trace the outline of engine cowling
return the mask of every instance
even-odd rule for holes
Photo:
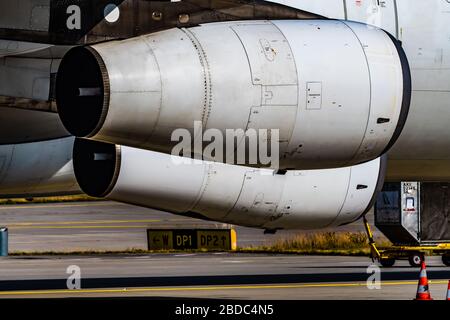
[[[358,23],[331,20],[287,21],[254,21],[215,23],[187,29],[173,29],[123,41],[108,42],[86,47],[78,47],[71,50],[62,61],[57,78],[57,104],[62,121],[71,134],[81,137],[162,152],[170,153],[175,143],[171,141],[171,134],[178,128],[194,129],[194,121],[200,121],[203,129],[276,129],[279,133],[281,167],[300,169],[331,168],[352,165],[377,158],[389,149],[397,139],[405,123],[410,103],[411,85],[409,65],[400,44],[383,30]]]
[[[209,162],[186,159],[156,152],[82,139],[77,139],[74,148],[74,169],[79,184],[83,191],[89,195],[162,210],[178,214],[197,215],[216,221],[272,230],[279,229],[316,229],[341,225],[354,221],[370,209],[377,193],[383,185],[386,157],[380,158],[357,166],[334,169],[295,171],[288,171],[284,174],[276,174],[274,170],[262,169]]]
[[[0,146],[0,198],[44,196],[53,195],[77,194],[81,193],[80,189],[77,183],[72,164],[72,157],[75,137],[68,137],[59,139],[37,142],[18,144]]]

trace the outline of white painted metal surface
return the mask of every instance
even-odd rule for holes
[[[395,181],[411,180],[416,181],[450,181],[450,126],[448,126],[450,117],[450,2],[446,0],[417,1],[413,2],[409,0],[359,1],[345,0],[346,5],[343,12],[340,6],[343,1],[339,0],[317,0],[313,1],[291,0],[271,0],[271,2],[288,4],[297,8],[309,8],[311,12],[323,15],[330,18],[339,19],[344,15],[350,20],[376,25],[389,32],[400,40],[405,51],[410,65],[412,76],[412,98],[409,115],[404,128],[398,140],[389,153],[389,163],[387,175],[388,180]]]
[[[49,100],[50,88],[50,81],[51,73],[55,73],[57,72],[60,60],[46,59],[21,58],[11,57],[6,57],[4,58],[0,58],[0,95],[7,96],[45,101]]]
[[[79,192],[79,188],[74,175],[72,161],[72,152],[74,137],[59,139],[33,143],[27,143],[15,145],[0,145],[0,197],[27,196],[50,195],[73,193]]]
[[[6,108],[0,107],[0,145],[6,145],[13,144],[10,142],[21,143],[49,140],[69,136],[69,134],[64,128],[57,114],[47,112],[24,110],[25,109]]]
[[[63,68],[58,86],[64,90],[60,95],[64,100],[58,100],[61,117],[71,134],[85,136],[77,130],[86,131],[86,123],[79,122],[78,127],[73,125],[74,117],[85,118],[95,124],[88,135],[91,139],[170,153],[174,144],[169,137],[176,128],[194,129],[194,121],[201,121],[204,129],[215,128],[223,132],[227,129],[280,129],[280,144],[281,166],[287,168],[328,168],[351,165],[376,158],[384,151],[393,137],[402,107],[404,83],[410,79],[403,79],[403,67],[397,49],[387,34],[380,29],[350,22],[317,20],[313,21],[255,21],[216,23],[188,29],[175,29],[123,41],[100,44],[91,46],[103,72],[105,93],[103,102],[88,108],[83,105],[84,98],[79,96],[67,97],[72,92],[79,92],[81,84],[77,84],[72,78],[94,77],[96,72],[73,76]],[[65,66],[72,67],[79,63],[75,52],[66,59]],[[88,114],[94,107],[103,110],[92,117]],[[79,85],[70,90],[64,88]]]
[[[332,17],[336,19],[345,19],[345,0],[297,0],[269,0],[269,2],[278,3],[303,10],[321,15],[325,17]]]
[[[334,21],[323,24],[307,23],[303,29],[287,22],[281,21],[275,23],[289,39],[295,57],[308,57],[308,59],[297,59],[297,65],[300,93],[299,101],[309,101],[308,91],[303,89],[313,81],[321,83],[323,88],[321,98],[323,107],[312,109],[299,107],[294,131],[288,150],[296,153],[295,159],[320,159],[324,157],[335,162],[338,158],[341,164],[356,163],[362,159],[372,159],[378,156],[386,147],[393,136],[400,114],[403,97],[403,86],[404,82],[401,63],[396,49],[393,43],[385,33],[366,25]],[[387,119],[387,123],[379,123],[379,118]],[[296,167],[292,160],[287,167]]]
[[[268,229],[313,229],[339,225],[350,222],[361,216],[370,205],[379,181],[381,160],[377,159],[358,166],[324,170],[290,171],[283,175],[278,175],[272,170],[229,165],[220,163],[203,162],[179,164],[180,158],[160,153],[127,147],[120,147],[120,160],[114,155],[98,157],[99,161],[106,159],[117,159],[115,173],[107,175],[118,178],[111,181],[106,195],[108,199],[179,213],[197,213],[213,220],[235,224]],[[84,183],[90,185],[105,178],[99,171],[92,170],[97,158],[91,155],[102,149],[94,147],[90,149],[81,147],[76,149],[88,162],[74,160],[75,171],[80,180],[81,188],[86,191]],[[79,141],[80,144],[100,145],[95,142]],[[96,192],[93,196],[103,195],[104,189]]]
[[[47,44],[43,44],[28,42],[15,41],[5,40],[0,40],[0,58],[7,56],[17,55],[30,54],[51,48],[52,46]]]

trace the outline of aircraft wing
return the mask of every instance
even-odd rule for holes
[[[257,19],[299,19],[318,18],[318,15],[279,4],[260,0],[217,0],[213,1],[197,0],[166,1],[128,0],[100,0],[96,1],[79,0],[69,4],[65,1],[35,0],[3,0],[0,5],[0,39],[60,45],[89,44],[112,39],[123,39],[175,27],[189,27],[204,23],[211,22]],[[116,12],[120,14],[115,21]]]

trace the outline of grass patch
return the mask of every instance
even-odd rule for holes
[[[25,198],[2,199],[0,199],[0,205],[12,205],[19,204],[40,203],[52,203],[69,202],[92,201],[100,201],[105,199],[92,198],[86,195],[72,195],[70,196],[61,196],[47,197]]]
[[[16,257],[25,256],[65,256],[94,255],[105,255],[122,254],[137,255],[142,254],[153,253],[152,251],[130,248],[132,249],[118,250],[85,250],[63,251],[14,251],[9,253],[9,256],[18,256]]]
[[[202,249],[196,250],[154,250],[134,249],[132,250],[107,250],[103,251],[99,250],[64,251],[18,251],[10,252],[8,256],[15,257],[48,256],[91,256],[114,255],[131,255],[129,256],[137,255],[157,254],[206,253],[212,253],[227,252],[229,251],[213,250],[206,250]],[[255,248],[239,248],[235,251],[230,251],[231,253],[242,254],[267,254],[300,255],[317,255],[340,256],[366,256],[370,254],[370,249],[356,250],[267,250]]]
[[[66,256],[103,255],[133,255],[156,254],[187,253],[194,253],[223,252],[225,251],[200,249],[198,250],[147,250],[143,249],[131,248],[132,249],[118,250],[85,250],[63,251],[14,251],[9,253],[9,256],[15,257],[38,256]]]
[[[281,250],[269,249],[247,248],[242,248],[237,251],[243,253],[266,254],[292,254],[299,255],[332,256],[370,256],[370,249],[368,248],[361,249],[343,250],[299,250],[301,249],[295,250]]]
[[[349,232],[324,232],[320,233],[300,234],[292,237],[279,239],[268,245],[247,247],[241,249],[241,251],[250,252],[264,252],[287,253],[308,254],[331,255],[368,255],[370,252],[367,235],[362,232],[353,233]],[[387,239],[383,238],[377,241],[377,247],[389,247],[392,245]]]

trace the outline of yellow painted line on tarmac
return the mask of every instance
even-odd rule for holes
[[[14,226],[8,225],[9,230],[22,230],[43,229],[118,229],[141,228],[146,228],[149,226],[144,224],[140,225],[105,225],[100,224],[96,225],[42,225],[20,226]],[[167,228],[174,227],[171,225],[161,225],[163,224],[157,226]],[[162,222],[162,220],[156,220],[152,223]]]
[[[179,219],[146,219],[144,220],[101,220],[79,221],[57,221],[17,222],[9,224],[5,223],[11,230],[43,229],[82,229],[105,228],[141,228],[148,227],[145,225],[103,225],[106,224],[148,224],[166,222],[167,227],[174,227],[169,223],[177,221]],[[82,226],[87,225],[89,226]]]
[[[5,205],[0,206],[0,210],[7,210],[16,209],[25,210],[34,209],[51,208],[55,208],[76,207],[82,207],[103,206],[111,206],[111,203],[94,203],[90,202],[92,203],[76,204],[53,204],[48,205],[32,204],[16,205],[13,206]],[[123,204],[117,203],[113,203],[116,204],[122,205]]]
[[[84,220],[74,221],[48,221],[42,222],[44,221],[28,222],[19,222],[8,224],[8,227],[34,226],[45,225],[69,225],[92,224],[105,224],[128,223],[149,223],[160,222],[163,220],[151,219],[146,220],[90,220],[82,221]]]
[[[192,287],[158,287],[136,288],[108,289],[91,289],[69,290],[65,289],[55,290],[16,291],[0,291],[0,296],[50,295],[53,294],[97,294],[120,293],[134,293],[157,292],[182,292],[205,291],[236,290],[250,290],[273,289],[291,289],[314,288],[365,287],[366,283],[362,282],[360,283],[326,283],[304,284],[280,285],[243,285]],[[381,286],[392,286],[417,285],[417,281],[394,281],[390,282],[383,282]],[[430,281],[430,284],[448,284],[447,280],[443,281]]]
[[[13,230],[13,229],[17,230],[22,229],[20,230],[29,229],[119,229],[140,228],[145,228],[148,226],[142,225],[99,225],[77,226],[54,226],[48,225],[50,226],[26,226],[10,228]]]

